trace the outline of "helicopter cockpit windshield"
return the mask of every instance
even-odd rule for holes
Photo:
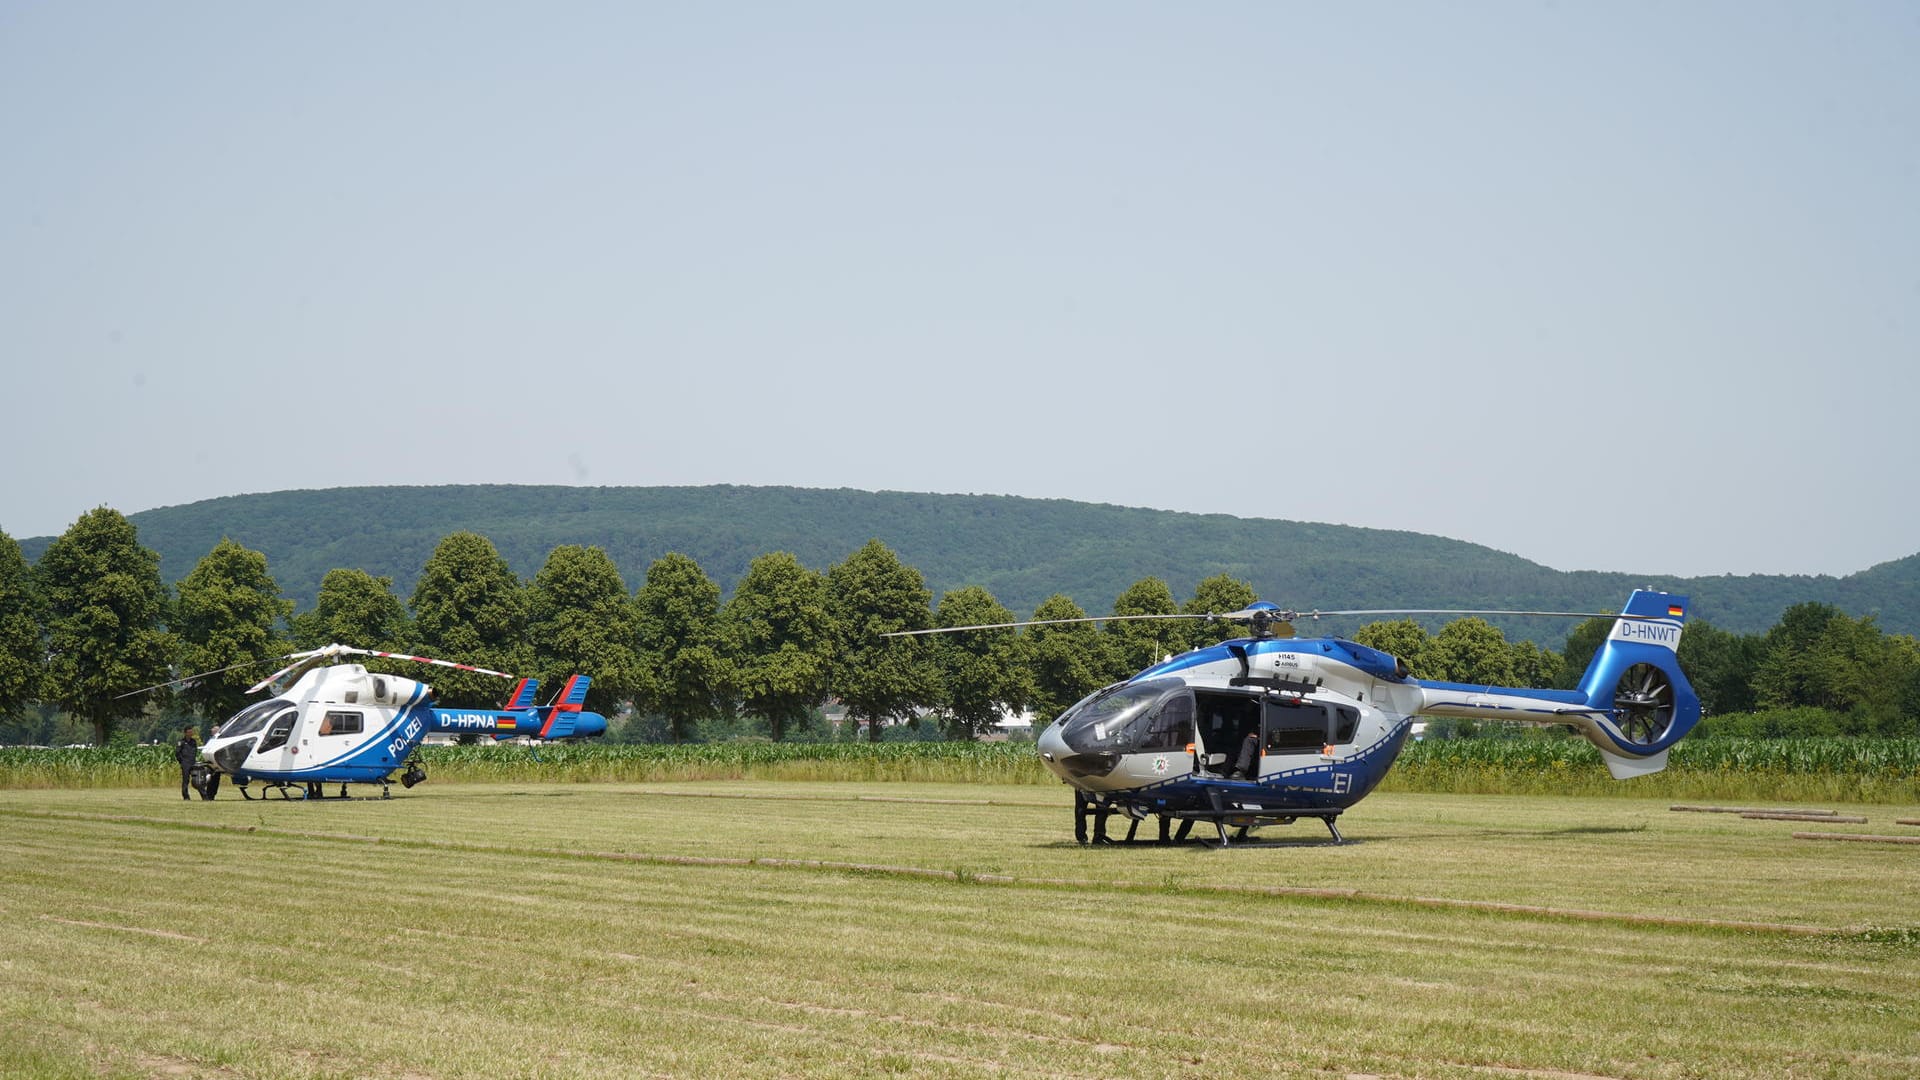
[[[274,716],[281,710],[291,707],[293,703],[285,698],[276,698],[253,704],[237,713],[214,732],[211,737],[225,739],[253,733],[265,726],[270,718]]]
[[[1181,747],[1192,739],[1193,699],[1183,679],[1165,678],[1132,683],[1082,701],[1060,718],[1060,736],[1078,754],[1122,754]]]

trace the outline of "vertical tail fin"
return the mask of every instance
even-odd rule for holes
[[[505,710],[514,710],[535,707],[539,682],[538,678],[521,678],[501,708]]]
[[[1611,774],[1620,779],[1657,772],[1665,767],[1668,750],[1691,730],[1700,717],[1700,702],[1677,663],[1677,651],[1689,608],[1688,597],[1650,590],[1636,590],[1582,676],[1579,688],[1592,712],[1582,732],[1599,749]]]
[[[544,711],[543,721],[538,736],[543,739],[569,738],[604,734],[606,727],[605,718],[596,713],[585,711],[584,705],[592,678],[582,675],[571,675],[552,703]]]

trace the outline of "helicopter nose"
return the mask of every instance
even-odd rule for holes
[[[1059,764],[1064,758],[1071,756],[1073,752],[1062,737],[1059,725],[1051,725],[1044,729],[1036,741],[1036,747],[1045,765],[1057,775],[1065,776]]]

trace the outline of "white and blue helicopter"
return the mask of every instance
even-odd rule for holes
[[[1620,613],[1455,611],[1434,609],[1294,612],[1263,601],[1227,615],[1110,616],[904,632],[895,636],[1046,624],[1165,618],[1219,618],[1250,623],[1252,635],[1174,656],[1073,704],[1038,735],[1037,748],[1046,767],[1076,791],[1076,838],[1106,843],[1108,818],[1118,813],[1131,821],[1124,842],[1134,842],[1141,821],[1158,818],[1160,843],[1185,841],[1195,822],[1211,822],[1224,846],[1231,826],[1242,841],[1253,828],[1316,817],[1342,843],[1336,819],[1377,787],[1405,744],[1418,717],[1475,718],[1570,726],[1596,746],[1616,780],[1663,770],[1670,749],[1697,724],[1701,705],[1675,659],[1689,604],[1686,597],[1640,589]],[[1297,619],[1346,616],[1471,614],[1616,618],[1609,637],[1596,652],[1576,690],[1556,690],[1458,684],[1413,678],[1402,660],[1343,638],[1293,638],[1291,624]]]
[[[272,689],[272,696],[239,711],[210,734],[189,779],[205,800],[215,797],[223,777],[230,778],[247,799],[251,782],[262,782],[262,798],[275,791],[283,798],[323,798],[328,787],[340,785],[339,797],[346,797],[348,783],[378,784],[385,799],[395,779],[408,789],[427,778],[421,764],[408,758],[430,733],[476,733],[502,739],[522,736],[546,740],[604,735],[606,718],[583,708],[591,678],[574,674],[546,707],[534,704],[539,681],[522,677],[502,710],[436,708],[430,685],[412,679],[371,672],[358,663],[316,664],[350,655],[409,661],[512,679],[510,674],[443,660],[334,644],[281,658],[295,661],[249,688],[248,694]]]

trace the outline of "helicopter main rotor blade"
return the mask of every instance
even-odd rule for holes
[[[296,661],[275,672],[248,688],[246,693],[250,694],[258,692],[269,687],[288,674],[311,664],[316,660],[335,655],[338,651],[347,648],[336,644],[310,651],[288,654],[280,658]]]
[[[283,658],[295,661],[249,688],[248,693],[257,692],[270,686],[283,677],[319,660],[345,655],[361,655],[404,660],[511,679],[517,676],[476,666],[402,653],[366,649],[334,643],[309,652],[290,654]]]
[[[1249,607],[1226,613],[1182,613],[1093,616],[1067,619],[1033,620],[891,632],[880,637],[902,637],[992,629],[1010,629],[1030,626],[1159,619],[1213,619],[1246,622],[1264,617],[1276,623],[1290,623],[1296,620],[1351,616],[1407,615],[1512,616],[1628,619],[1636,621],[1654,621],[1664,617],[1651,615],[1632,615],[1615,612],[1588,612],[1476,609],[1351,609],[1298,611],[1273,607]]]
[[[971,631],[987,629],[1001,629],[1045,625],[1055,625],[1123,621],[1171,619],[1200,619],[1229,616],[1204,614],[1167,613],[1163,614],[1149,614],[1094,616],[1062,619],[1030,620],[993,624],[982,624],[892,632],[878,635],[882,637],[900,637]]]
[[[1473,615],[1524,616],[1626,619],[1647,621],[1661,619],[1665,616],[1630,615],[1616,612],[1586,612],[1472,609],[1347,609],[1339,610],[1296,612],[1284,612],[1288,619],[1301,618],[1314,619],[1341,616],[1408,615]]]
[[[518,676],[507,673],[460,663],[394,652],[360,649],[342,646],[342,651],[355,654],[366,655],[410,661],[510,679],[518,678]]]
[[[116,696],[113,700],[145,693],[161,688],[191,683],[197,680],[229,671],[252,666],[267,662],[266,658],[254,660],[244,661],[218,669],[187,676],[140,689],[127,692]]]

